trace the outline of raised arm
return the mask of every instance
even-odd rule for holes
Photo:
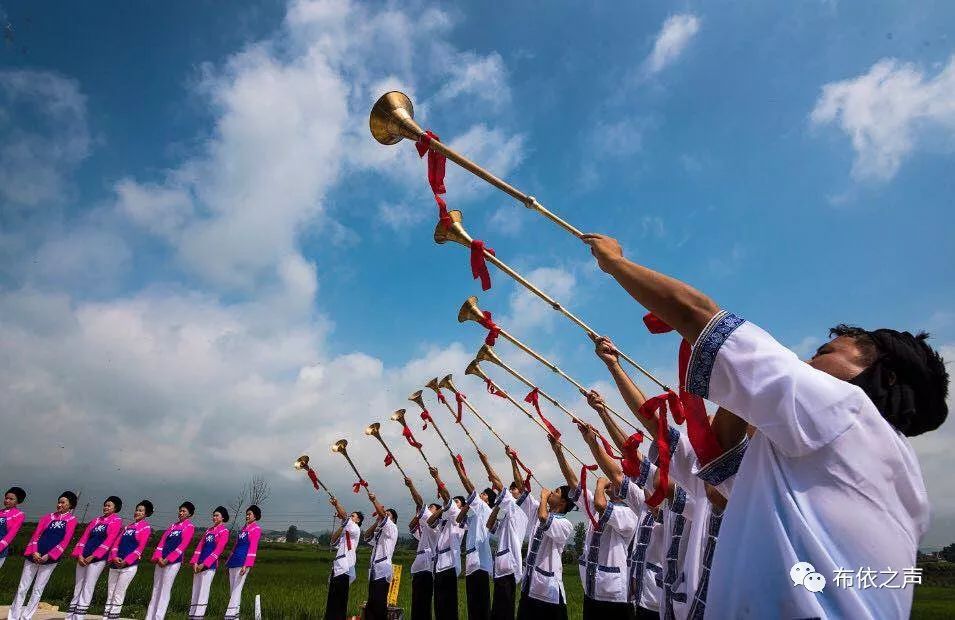
[[[376,514],[376,518],[372,522],[370,526],[362,533],[363,540],[370,540],[373,536],[377,527],[378,527],[381,522],[383,518],[381,515]]]
[[[606,428],[611,440],[619,450],[623,450],[628,437],[609,413],[603,398],[597,391],[593,390],[589,392],[582,392],[587,399],[589,407],[590,405],[600,418]]]
[[[505,451],[511,464],[512,470],[513,481],[519,487],[523,488],[523,480],[520,468],[518,464],[516,452],[512,450],[509,446],[505,446]]]
[[[481,461],[484,466],[487,473],[489,482],[494,490],[499,493],[504,491],[504,486],[500,478],[492,466],[486,454],[479,450],[478,454]]]
[[[577,474],[569,464],[562,448],[552,436],[548,434],[547,438],[554,453],[562,474],[571,490],[577,488],[579,484],[579,479]]]
[[[541,523],[546,522],[549,516],[548,502],[548,498],[551,492],[548,488],[542,488],[540,500],[538,508],[538,518]]]
[[[420,512],[424,505],[423,499],[410,478],[406,477],[404,479],[405,484],[409,490],[414,503],[415,503],[417,511]]]
[[[588,446],[593,454],[598,465],[606,477],[616,485],[622,484],[624,475],[622,469],[616,460],[610,457],[597,439],[595,429],[590,425],[577,425],[585,442]]]
[[[601,477],[598,478],[594,492],[594,508],[598,514],[602,515],[608,504],[608,499],[606,493],[606,488],[610,483],[609,478]]]
[[[450,500],[451,496],[445,484],[440,477],[438,469],[430,466],[429,471],[435,481],[437,488],[437,493],[441,498],[444,504],[447,504]]]
[[[595,351],[597,355],[606,365],[616,385],[628,408],[652,436],[656,433],[656,423],[647,423],[647,419],[639,414],[639,409],[647,401],[646,397],[619,363],[619,353],[609,338],[601,337],[595,341]],[[590,398],[588,394],[588,403]]]
[[[584,234],[582,240],[589,246],[601,269],[613,277],[635,300],[677,331],[689,342],[694,342],[712,317],[719,312],[719,308],[711,298],[685,283],[632,262],[624,258],[620,244],[613,238],[597,234]]]
[[[374,511],[377,516],[383,518],[387,515],[383,506],[377,499],[376,495],[373,493],[369,493],[368,497],[373,506]]]
[[[467,475],[463,463],[457,459],[453,459],[454,466],[460,480],[465,489],[468,494],[472,493],[476,489]]]
[[[749,423],[722,407],[720,407],[714,416],[711,425],[720,447],[725,451],[735,447],[743,440],[749,427]]]

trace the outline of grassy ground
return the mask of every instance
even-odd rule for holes
[[[246,582],[243,599],[243,617],[251,617],[255,594],[261,594],[264,618],[310,619],[321,618],[324,610],[332,553],[306,545],[264,544],[259,554],[258,562]],[[912,617],[918,619],[955,618],[955,587],[951,586],[947,577],[926,572],[926,584],[916,588]],[[124,617],[143,618],[152,588],[152,564],[142,564],[127,593]],[[75,563],[69,559],[57,567],[45,591],[44,600],[65,609],[71,597],[74,580]],[[172,619],[185,619],[191,590],[191,573],[184,568],[175,581],[168,617]],[[12,555],[0,571],[0,604],[8,604],[13,598],[22,567],[22,558]],[[350,613],[356,614],[367,593],[367,550],[363,548],[359,554],[358,578],[352,585],[350,593]],[[580,618],[582,595],[580,580],[576,576],[576,566],[568,566],[565,570],[569,618]],[[221,568],[213,582],[208,617],[222,616],[228,599],[227,576]],[[413,558],[410,552],[398,551],[394,563],[404,565],[398,604],[406,610],[410,610],[410,566]],[[99,612],[105,600],[105,574],[99,582],[94,599],[93,613]],[[459,616],[466,619],[464,600],[464,579],[459,582]]]

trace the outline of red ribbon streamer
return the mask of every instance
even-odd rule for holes
[[[360,479],[355,483],[353,485],[353,492],[358,493],[362,487],[368,488],[368,483],[364,479]]]
[[[483,311],[483,319],[478,321],[480,325],[486,328],[489,332],[485,340],[485,344],[493,347],[496,343],[497,338],[501,331],[501,329],[492,319],[492,313],[488,311]]]
[[[530,469],[522,462],[515,450],[511,449],[510,453],[520,468],[524,471],[526,475],[523,481],[524,489],[528,492],[531,490],[530,481],[532,477],[532,473]]]
[[[403,424],[403,429],[402,434],[405,438],[407,442],[411,447],[420,449],[423,445],[416,441],[410,428],[405,424]]]
[[[422,430],[426,430],[428,426],[428,421],[433,423],[433,419],[431,417],[429,412],[426,409],[421,412],[420,416],[424,423]]]
[[[442,153],[430,148],[431,140],[441,140],[437,135],[429,131],[414,144],[421,158],[427,153],[427,167],[428,181],[434,195],[435,200],[438,206],[439,216],[439,221],[444,228],[450,226],[452,222],[448,212],[446,203],[440,195],[446,193],[446,188],[444,183],[446,164],[446,158]]]
[[[532,404],[542,422],[547,429],[548,433],[556,440],[560,439],[561,434],[547,418],[542,414],[539,403],[539,389],[535,387],[524,399],[525,402]]]
[[[671,407],[675,423],[681,424],[686,420],[688,437],[701,467],[721,455],[723,451],[710,425],[702,398],[687,391],[685,383],[689,360],[692,350],[690,343],[683,338],[680,345],[678,357],[679,387],[679,399],[682,405],[678,410]],[[672,330],[671,326],[649,312],[643,319],[649,331],[654,334],[666,333]]]
[[[639,414],[644,417],[657,417],[657,431],[655,441],[658,451],[659,484],[655,486],[654,493],[645,501],[649,506],[656,507],[665,499],[669,484],[670,447],[668,441],[667,405],[673,408],[681,407],[678,395],[671,390],[666,393],[648,399],[639,409]]]
[[[594,464],[595,465],[583,465],[581,469],[580,476],[581,492],[586,514],[593,528],[597,528],[597,519],[595,518],[587,496],[587,471],[596,471],[598,465]]]
[[[448,404],[446,399],[440,389],[440,388],[436,390],[437,398],[439,402],[446,405]]]
[[[457,406],[456,423],[460,424],[462,419],[463,413],[463,404],[466,399],[465,395],[459,392],[454,392]]]
[[[387,467],[391,465],[394,461],[394,459],[393,455],[389,452],[388,452],[385,457],[384,462],[384,466]]]
[[[494,250],[485,246],[484,242],[480,240],[475,239],[470,242],[470,260],[473,279],[480,279],[482,290],[486,291],[491,288],[491,284],[490,275],[486,264],[485,251],[491,255],[495,255]]]
[[[463,458],[461,454],[460,453],[455,456],[455,459],[461,467],[462,471],[465,475],[466,477],[467,473],[463,462]]]
[[[506,398],[506,397],[503,391],[499,390],[489,378],[485,378],[485,382],[488,393],[497,396],[501,398]]]
[[[312,483],[315,490],[319,490],[320,488],[319,482],[316,474],[313,469],[308,469],[307,474]]]
[[[627,476],[633,478],[638,477],[641,465],[638,449],[644,438],[643,432],[638,431],[630,436],[625,443],[622,452],[623,458],[621,462],[622,469]]]
[[[352,549],[352,545],[350,533],[346,530],[344,533],[345,536],[347,549],[350,551]]]

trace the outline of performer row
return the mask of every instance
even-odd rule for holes
[[[135,576],[152,532],[148,518],[153,514],[153,503],[144,499],[136,505],[132,520],[124,525],[120,513],[123,503],[119,497],[111,496],[104,500],[102,514],[87,525],[71,553],[76,562],[74,593],[67,609],[69,620],[82,620],[89,611],[97,581],[104,570],[109,567],[106,598],[103,617],[120,618],[127,589]],[[28,620],[35,615],[48,581],[72,542],[77,524],[73,511],[78,497],[70,490],[60,494],[55,511],[42,516],[24,551],[25,559],[20,581],[8,615],[8,620]],[[194,505],[187,500],[180,505],[178,519],[163,532],[150,559],[154,564],[153,589],[146,615],[147,620],[160,620],[165,617],[173,584],[194,534]],[[231,518],[226,508],[219,506],[212,512],[210,525],[200,539],[189,561],[194,572],[189,618],[203,618],[206,612],[211,584],[230,536],[226,523]],[[239,533],[226,563],[230,585],[230,600],[224,616],[227,620],[239,618],[242,590],[246,579],[255,562],[261,531],[258,522],[262,515],[259,506],[251,505],[245,513],[245,525]],[[25,520],[24,512],[17,507],[27,498],[21,487],[12,487],[5,494],[4,507],[0,514],[0,568],[6,560],[10,545]]]

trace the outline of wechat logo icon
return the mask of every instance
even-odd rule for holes
[[[790,576],[794,587],[798,586],[802,586],[811,592],[817,593],[822,591],[826,584],[826,579],[824,575],[815,571],[813,565],[807,562],[797,562],[790,570]]]

